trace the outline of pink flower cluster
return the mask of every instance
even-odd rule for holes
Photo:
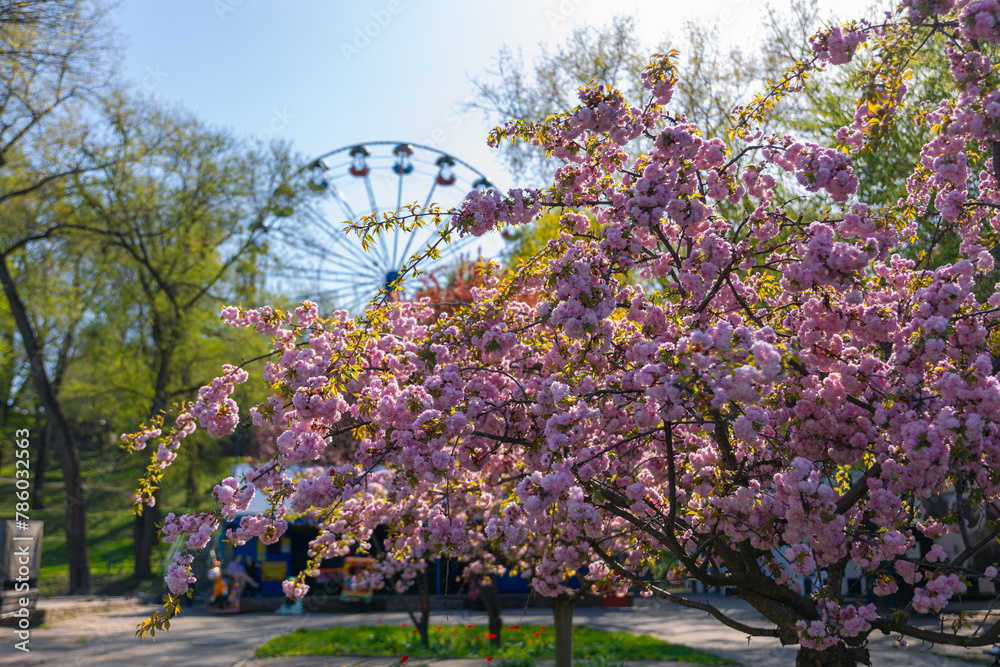
[[[861,646],[876,625],[876,606],[851,604],[836,585],[852,567],[871,580],[877,597],[897,591],[896,575],[915,587],[914,610],[938,612],[974,575],[937,545],[921,554],[922,538],[938,539],[959,529],[959,513],[932,513],[931,496],[951,492],[959,479],[977,502],[1000,503],[1000,383],[994,371],[1000,302],[991,256],[1000,192],[984,142],[1000,139],[1000,91],[990,89],[986,58],[964,48],[959,36],[946,55],[960,92],[921,114],[931,131],[901,202],[861,202],[850,158],[836,149],[752,130],[753,141],[732,147],[662,109],[675,83],[669,57],[646,71],[647,105],[633,108],[621,93],[599,85],[582,90],[580,107],[539,123],[512,123],[502,134],[536,144],[565,162],[546,191],[473,192],[453,218],[463,234],[530,222],[544,206],[562,209],[559,234],[520,271],[503,273],[488,266],[467,305],[439,315],[429,302],[393,302],[352,321],[342,312],[322,319],[315,304],[303,303],[294,311],[225,309],[227,323],[256,329],[274,348],[260,375],[276,393],[252,409],[248,421],[276,432],[275,454],[242,480],[225,479],[214,490],[218,512],[166,520],[162,536],[194,550],[207,544],[218,524],[245,511],[254,493],[266,494],[271,510],[243,518],[228,534],[238,545],[254,538],[273,544],[296,516],[307,515],[322,528],[310,548],[315,559],[374,547],[377,534],[389,529],[372,582],[413,582],[432,557],[460,558],[469,577],[517,571],[542,595],[559,595],[585,566],[584,584],[622,591],[632,584],[658,592],[646,571],[664,550],[675,555],[670,581],[691,577],[732,590],[766,611],[776,602],[796,615],[773,617],[782,634],[818,651],[841,643]],[[135,449],[163,440],[163,466],[197,421],[214,435],[230,433],[239,421],[232,388],[247,375],[229,365],[169,431],[156,424],[129,439]],[[940,229],[957,239],[958,257],[937,267],[906,257],[917,222],[933,203],[941,214]],[[890,35],[891,27],[830,30],[816,46],[832,64],[848,61],[867,34]],[[992,5],[963,3],[964,32],[985,31]],[[867,109],[841,137],[855,148],[869,148]],[[191,577],[183,552],[169,572],[172,593],[186,589]],[[912,90],[875,90],[882,114],[901,106]],[[955,9],[948,2],[910,2],[911,17]],[[335,442],[346,450],[340,462],[324,458]],[[302,579],[284,585],[288,595],[304,595]],[[807,595],[796,576],[818,583]],[[902,26],[922,35],[929,27]]]
[[[524,225],[533,220],[540,210],[539,195],[537,191],[521,189],[512,189],[505,198],[497,191],[492,189],[484,192],[477,190],[470,191],[454,218],[453,223],[463,234],[468,233],[478,236],[509,225]]]
[[[212,495],[215,500],[220,503],[223,516],[226,521],[233,521],[237,513],[246,510],[254,495],[255,491],[254,486],[245,481],[240,489],[240,484],[234,477],[227,477],[218,485],[214,487]]]
[[[1000,4],[995,0],[971,0],[961,9],[959,21],[962,27],[962,35],[969,40],[982,40],[993,45],[1000,44]]]
[[[966,592],[967,587],[958,574],[951,574],[937,576],[929,580],[927,584],[915,588],[912,604],[914,609],[920,613],[935,613],[941,610],[955,594]]]
[[[208,432],[213,437],[219,437],[232,433],[239,421],[239,408],[235,401],[230,397],[234,390],[236,384],[240,384],[248,380],[248,373],[244,370],[228,364],[223,366],[224,375],[213,380],[211,384],[203,387],[199,390],[197,399],[191,413]]]
[[[859,45],[863,43],[866,38],[864,32],[850,29],[844,32],[840,26],[832,26],[829,30],[820,33],[810,39],[810,44],[813,50],[824,60],[834,65],[842,65],[850,62]]]
[[[954,9],[956,5],[956,0],[903,0],[900,4],[901,8],[908,9],[910,22],[917,24],[922,22],[928,18],[946,15]]]
[[[181,554],[168,566],[168,570],[165,576],[165,581],[172,594],[178,596],[182,595],[188,591],[190,585],[198,580],[191,574],[191,565],[195,557],[188,554]]]
[[[165,518],[160,531],[163,541],[169,543],[174,542],[179,538],[186,537],[185,546],[190,549],[198,550],[203,548],[209,543],[212,533],[218,529],[219,523],[217,517],[210,513],[202,513],[188,514],[178,517],[170,512]]]
[[[871,131],[869,126],[884,123],[887,119],[895,116],[900,104],[908,91],[908,86],[904,81],[898,81],[893,90],[887,90],[884,84],[872,84],[866,92],[866,97],[861,100],[855,112],[854,119],[850,125],[839,128],[836,134],[836,138],[838,142],[848,147],[852,153],[857,153],[862,149],[866,136]],[[873,110],[877,115],[872,117]]]
[[[238,527],[227,531],[227,537],[239,546],[256,537],[264,544],[272,544],[278,541],[287,529],[289,524],[283,519],[274,519],[260,515],[252,516],[244,515],[240,520]]]
[[[858,178],[853,172],[850,159],[840,151],[832,148],[825,148],[809,143],[790,143],[782,150],[771,150],[769,156],[776,165],[787,171],[794,172],[799,183],[811,192],[826,190],[835,202],[844,202],[857,190]]]
[[[290,598],[300,599],[305,596],[309,589],[307,585],[298,583],[293,579],[289,579],[282,582],[282,588],[285,595]]]
[[[222,309],[222,317],[225,324],[236,327],[254,327],[259,334],[271,334],[276,332],[281,326],[289,321],[287,316],[281,312],[269,306],[265,306],[259,309],[244,310],[235,306],[227,306]]]
[[[642,72],[641,77],[643,88],[651,92],[655,103],[661,105],[667,105],[670,101],[674,92],[676,68],[675,64],[668,57],[653,62]]]
[[[860,607],[853,605],[840,606],[832,600],[820,600],[821,619],[808,622],[800,620],[797,624],[801,645],[819,651],[837,644],[839,637],[854,637],[871,630],[871,624],[878,616],[875,605],[871,604]]]

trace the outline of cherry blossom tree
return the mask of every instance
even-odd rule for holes
[[[514,272],[485,269],[467,307],[436,314],[428,302],[397,303],[382,295],[361,318],[339,312],[323,319],[309,302],[289,313],[270,308],[224,308],[224,320],[272,339],[275,351],[260,375],[279,395],[248,410],[252,423],[282,426],[274,459],[215,488],[219,511],[165,520],[163,538],[185,542],[169,572],[166,611],[140,626],[140,635],[164,628],[192,581],[190,551],[205,546],[212,531],[264,492],[272,510],[242,520],[231,539],[278,540],[289,517],[310,510],[322,519],[322,531],[311,547],[320,558],[367,546],[377,526],[390,526],[385,553],[403,563],[434,554],[475,554],[469,568],[491,568],[490,552],[515,553],[529,542],[538,556],[530,565],[533,590],[558,599],[581,568],[589,581],[620,591],[630,588],[704,611],[738,631],[799,645],[798,665],[868,664],[867,640],[873,632],[960,646],[984,646],[1000,639],[1000,622],[946,632],[912,622],[915,614],[939,614],[952,598],[998,571],[972,569],[969,559],[1000,533],[992,524],[985,539],[973,541],[969,528],[972,511],[1000,499],[1000,295],[992,252],[1000,225],[1000,81],[992,63],[1000,38],[1000,7],[995,0],[907,0],[883,22],[833,26],[812,38],[813,53],[734,114],[729,133],[738,149],[665,111],[677,81],[672,54],[657,57],[643,73],[644,98],[631,103],[606,85],[580,89],[580,106],[542,122],[515,122],[494,131],[490,139],[534,142],[564,163],[547,189],[470,193],[439,240],[528,224],[544,210],[559,211],[562,234]],[[863,153],[892,122],[907,91],[908,69],[935,33],[942,35],[956,91],[915,118],[933,129],[900,202],[859,201],[850,153]],[[869,63],[856,114],[832,148],[769,132],[761,121],[776,102],[799,91],[812,72],[850,62],[861,49]],[[146,501],[186,436],[199,427],[218,437],[236,429],[242,414],[230,395],[249,371],[228,365],[167,428],[158,422],[124,439],[133,450],[159,444],[136,504]],[[670,582],[691,578],[733,591],[767,620],[752,626],[645,576],[664,550],[677,558]],[[957,260],[932,270],[900,256],[923,218],[933,214],[960,240]],[[287,470],[315,460],[344,423],[354,429],[359,446],[352,461],[297,479]],[[845,580],[852,571],[868,577],[875,597],[886,599],[905,581],[914,591],[904,610],[892,612],[848,598]],[[366,240],[390,225],[411,226],[442,218],[442,211],[411,209],[355,225]],[[951,533],[963,546],[955,555],[917,543]],[[955,497],[952,513],[931,515],[929,505],[941,493]],[[809,220],[796,213],[799,198],[824,213]],[[779,199],[778,184],[798,188],[797,199]],[[637,140],[651,146],[636,159],[627,148]],[[303,596],[305,574],[285,592]],[[419,270],[419,257],[402,272],[407,278]]]

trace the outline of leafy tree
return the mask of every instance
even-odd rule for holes
[[[577,89],[598,82],[620,89],[627,98],[641,104],[642,93],[641,74],[653,52],[666,53],[676,46],[668,39],[653,48],[643,44],[636,32],[636,17],[629,15],[618,15],[607,26],[578,26],[565,42],[551,50],[543,43],[538,57],[528,66],[520,53],[504,46],[497,55],[494,67],[487,75],[473,79],[479,99],[471,103],[472,108],[479,108],[496,124],[514,120],[539,121],[577,104]],[[685,48],[673,104],[676,109],[696,122],[708,136],[718,136],[727,121],[733,100],[744,98],[752,86],[758,82],[758,65],[754,58],[737,48],[724,53],[717,48],[718,26],[706,26],[687,20],[682,26]],[[508,143],[500,149],[510,171],[515,178],[549,182],[560,161],[546,156],[541,147]],[[641,141],[634,150],[642,150]]]
[[[140,635],[166,626],[192,581],[190,550],[203,547],[221,521],[246,508],[256,492],[266,493],[272,510],[242,520],[232,539],[276,541],[293,515],[309,511],[322,520],[323,532],[311,545],[318,559],[370,539],[377,525],[390,525],[392,556],[474,553],[477,542],[508,550],[537,539],[541,556],[532,573],[535,591],[558,599],[581,567],[590,581],[622,591],[630,587],[706,612],[738,631],[798,645],[798,666],[869,664],[867,640],[874,631],[967,648],[997,643],[1000,621],[929,628],[913,617],[939,612],[971,583],[1000,578],[996,566],[978,567],[972,561],[1000,532],[987,508],[1000,499],[1000,290],[981,295],[978,283],[995,270],[992,254],[1000,197],[1000,88],[992,51],[1000,44],[1000,4],[910,2],[877,26],[860,23],[832,26],[812,38],[813,55],[796,63],[734,115],[726,143],[664,113],[676,89],[677,66],[668,56],[655,59],[643,73],[647,104],[631,106],[621,92],[600,84],[583,90],[580,106],[539,122],[518,121],[494,131],[490,142],[531,141],[564,161],[546,189],[469,194],[441,238],[527,225],[545,210],[560,210],[562,234],[516,271],[486,275],[468,307],[438,316],[429,305],[383,300],[362,316],[320,318],[314,303],[294,310],[227,308],[228,323],[257,331],[278,348],[261,373],[283,397],[251,409],[251,421],[284,426],[275,457],[241,480],[229,478],[214,488],[219,510],[166,519],[163,537],[184,543],[169,571],[166,610],[140,626]],[[941,33],[955,91],[911,120],[931,127],[901,202],[859,201],[859,179],[845,151],[767,131],[770,108],[801,93],[803,83],[820,71],[868,57],[861,102],[841,142],[861,153],[878,145],[893,105],[906,104],[905,74]],[[233,432],[241,418],[231,392],[250,377],[245,368],[230,366],[164,429],[155,423],[127,438],[131,447],[173,452],[200,426],[216,437]],[[665,549],[677,558],[667,580],[694,579],[733,591],[767,620],[752,626],[708,604],[682,597],[645,575]],[[898,254],[915,239],[918,220],[934,213],[960,240],[957,259],[932,270]],[[287,467],[313,461],[347,419],[360,437],[356,461],[293,479]],[[879,599],[913,586],[903,609],[885,612],[851,598],[845,581],[851,570],[868,578]],[[778,185],[781,176],[793,177],[816,214],[809,222],[790,214]],[[662,281],[654,293],[618,279],[628,273]],[[962,540],[955,554],[932,541],[948,532]],[[357,226],[365,237],[389,223],[375,216]],[[953,509],[936,512],[933,496],[952,495]],[[982,540],[969,531],[975,514],[987,524]],[[305,595],[304,573],[285,592]],[[649,143],[634,159],[631,142]],[[163,467],[140,486],[144,495]],[[416,224],[412,210],[396,224]]]
[[[577,28],[568,40],[551,52],[546,47],[530,66],[506,47],[500,49],[494,70],[474,80],[480,99],[472,104],[497,124],[512,121],[540,121],[576,104],[576,90],[597,80],[617,88],[634,104],[643,104],[641,74],[651,53],[672,53],[680,57],[676,87],[668,109],[697,123],[704,137],[725,137],[734,104],[765,84],[764,72],[783,72],[808,50],[807,40],[820,21],[817,0],[796,0],[788,16],[768,9],[760,46],[751,52],[736,48],[719,50],[719,25],[684,21],[680,37],[667,36],[655,47],[643,43],[636,33],[636,17],[627,15],[616,16],[607,26]],[[560,162],[538,146],[510,142],[499,147],[513,176],[549,183]],[[512,267],[559,234],[557,216],[544,216],[531,227],[511,231],[505,261]],[[632,158],[649,148],[648,143],[639,139],[630,149]],[[771,116],[784,120],[788,111],[784,108]],[[805,122],[812,118],[807,112],[795,112]],[[724,208],[733,205],[725,202],[718,204]]]
[[[188,397],[216,368],[222,349],[239,344],[240,337],[218,323],[220,303],[257,298],[254,272],[265,249],[261,240],[274,214],[274,194],[278,187],[293,181],[295,157],[285,145],[252,146],[228,133],[210,129],[187,115],[147,104],[122,101],[113,108],[118,123],[129,129],[125,142],[112,144],[101,157],[104,167],[72,177],[70,195],[76,204],[65,225],[103,243],[116,285],[117,306],[134,317],[133,340],[124,343],[145,360],[146,379],[139,387],[147,397],[146,416],[156,416],[174,401]],[[135,577],[151,576],[150,556],[155,537],[156,510],[137,517],[135,548]],[[197,456],[192,456],[188,470],[189,500],[196,501]],[[247,346],[245,351],[252,357],[264,348]]]
[[[75,152],[68,155],[29,150],[42,132],[59,124],[67,131],[75,114],[113,77],[114,59],[106,57],[113,47],[113,36],[106,20],[107,8],[103,2],[87,0],[12,0],[0,2],[0,174],[4,187],[0,194],[4,223],[0,238],[0,280],[10,312],[28,361],[28,374],[47,417],[62,463],[67,503],[66,531],[71,593],[90,593],[91,585],[85,517],[86,503],[81,482],[77,447],[44,362],[43,351],[10,268],[11,259],[31,243],[47,237],[48,229],[26,229],[19,220],[12,220],[9,206],[27,195],[36,194],[70,174],[79,173],[94,165],[86,153]]]

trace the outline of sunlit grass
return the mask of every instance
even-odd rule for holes
[[[133,551],[134,519],[132,500],[138,479],[149,457],[142,455],[129,456],[112,444],[100,449],[82,449],[81,454],[81,467],[87,505],[87,525],[92,577],[96,594],[117,595],[139,591],[157,594],[163,589],[159,571],[166,552],[165,545],[156,540],[151,561],[154,578],[137,582],[132,575],[134,563]],[[45,509],[32,507],[28,514],[31,519],[44,521],[44,528],[39,583],[41,596],[65,595],[68,591],[69,581],[65,529],[66,507],[61,470],[53,455],[48,462],[45,489]],[[204,481],[199,480],[204,490],[203,496],[208,500],[211,484],[223,478],[233,460],[219,457],[210,461],[201,462],[199,472]],[[182,480],[172,478],[161,494],[160,503],[165,511],[183,511],[184,493]],[[0,507],[14,508],[15,484],[0,484]],[[14,459],[7,452],[0,467],[0,478],[13,479],[15,474]]]
[[[273,638],[257,649],[257,657],[301,655],[363,655],[420,658],[426,657],[457,658],[479,657],[500,660],[534,661],[554,658],[554,632],[551,627],[531,625],[513,625],[503,629],[501,649],[493,646],[485,626],[431,626],[429,633],[429,648],[424,648],[415,629],[409,624],[346,627],[342,626],[318,630],[302,629]],[[573,655],[576,660],[647,660],[676,661],[697,664],[736,664],[724,658],[688,647],[668,643],[647,635],[635,635],[625,632],[607,632],[582,626],[574,626]]]

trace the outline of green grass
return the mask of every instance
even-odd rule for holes
[[[133,522],[132,499],[141,473],[149,458],[148,451],[129,456],[114,444],[108,444],[100,448],[84,448],[81,452],[81,468],[88,505],[87,530],[95,594],[118,595],[141,591],[158,595],[162,588],[159,570],[168,546],[158,542],[154,548],[152,562],[155,578],[137,581],[133,576]],[[57,462],[50,457],[45,486],[45,509],[31,508],[29,518],[44,521],[39,589],[42,596],[63,595],[68,591],[68,565],[66,561],[65,524],[65,501],[61,471]],[[184,480],[170,471],[159,503],[163,513],[184,511]],[[207,500],[212,485],[227,475],[232,459],[218,457],[214,460],[201,462],[203,498]],[[0,509],[1,517],[13,518],[15,485],[0,482]],[[9,445],[4,453],[0,477],[13,479],[16,472]]]
[[[455,658],[479,657],[492,658],[510,665],[522,665],[554,657],[554,632],[551,627],[528,625],[511,625],[502,632],[503,647],[497,649],[492,646],[484,626],[431,626],[429,634],[430,648],[422,647],[415,630],[407,624],[400,626],[381,625],[353,627],[340,626],[321,630],[302,629],[273,638],[257,649],[257,657],[301,655],[356,655]],[[574,625],[573,644],[574,660],[584,660],[603,665],[614,664],[624,660],[656,660],[719,665],[736,664],[724,658],[683,646],[671,644],[647,635],[635,635],[625,632],[608,632]]]

